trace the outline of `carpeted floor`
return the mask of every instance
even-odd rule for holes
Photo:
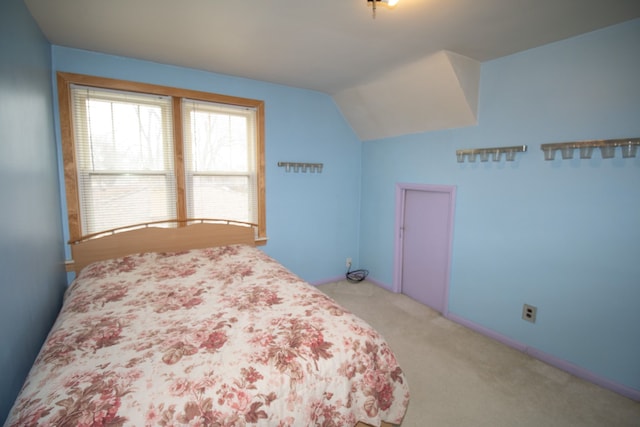
[[[366,281],[356,284],[342,281],[318,286],[325,293],[375,327],[389,342],[407,376],[411,391],[411,403],[401,427],[640,427],[640,403],[585,381],[448,320],[435,311],[401,294],[395,294]]]

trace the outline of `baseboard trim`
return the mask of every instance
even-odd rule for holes
[[[311,285],[316,286],[347,280],[345,275],[336,277],[313,282],[309,282]],[[384,283],[371,278],[372,277],[367,277],[365,280],[387,290],[391,292],[397,293],[393,289],[388,287]]]
[[[330,283],[338,282],[343,280],[347,280],[345,276],[338,276],[333,278],[332,278],[314,282],[308,282],[313,286],[318,286]]]
[[[394,290],[393,287],[390,287],[388,286],[384,283],[373,278],[369,276],[366,280],[376,285],[389,291],[394,293],[398,293],[398,291]]]
[[[635,389],[602,377],[588,370],[562,359],[521,343],[490,329],[450,312],[447,312],[442,315],[448,319],[510,347],[525,353],[535,358],[559,369],[604,388],[636,401],[640,402],[640,390]],[[391,292],[398,293],[384,283],[370,276],[365,280]],[[320,282],[312,283],[315,286],[338,281],[346,279],[343,275],[342,277],[324,280]]]
[[[456,315],[449,312],[445,317],[452,321],[529,355],[550,365],[597,385],[631,399],[640,402],[640,390],[635,389],[615,382],[597,375],[590,371],[562,359],[521,343],[462,317]]]

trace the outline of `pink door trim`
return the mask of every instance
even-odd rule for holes
[[[406,192],[410,190],[430,192],[449,193],[449,198],[448,238],[448,248],[445,248],[447,265],[445,282],[445,301],[448,302],[451,264],[453,236],[454,213],[455,207],[456,187],[447,185],[437,185],[406,183],[396,183],[395,215],[394,258],[394,274],[392,290],[397,293],[401,293],[402,281],[403,241],[402,231],[403,227],[405,202]],[[448,304],[449,303],[445,303],[442,313],[445,317],[448,313]]]

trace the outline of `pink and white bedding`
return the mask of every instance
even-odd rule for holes
[[[36,361],[5,425],[15,426],[353,426],[359,421],[377,426],[382,421],[399,425],[409,401],[408,384],[390,348],[375,330],[253,246],[233,245],[178,253],[148,253],[94,263],[83,270],[66,293],[63,308]]]

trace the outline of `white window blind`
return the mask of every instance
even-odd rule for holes
[[[71,91],[80,211],[83,235],[143,222],[176,218],[176,192],[170,97],[143,94],[71,85]]]
[[[258,205],[256,147],[256,110],[252,108],[195,100],[183,99],[182,103],[184,152],[186,196],[188,216],[194,218],[222,218],[254,223],[258,223]]]

